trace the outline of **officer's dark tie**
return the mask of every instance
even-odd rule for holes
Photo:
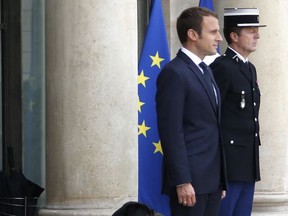
[[[249,78],[252,79],[252,72],[248,61],[247,61],[243,64],[245,64],[248,70],[247,73],[246,73]]]
[[[214,96],[212,97],[216,100],[215,101],[217,105],[218,103],[217,93],[215,88],[215,84],[213,84],[212,76],[212,72],[209,66],[207,65],[203,62],[202,62],[198,65],[202,68],[204,76],[207,82],[210,87],[210,94]]]

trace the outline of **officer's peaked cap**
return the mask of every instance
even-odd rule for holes
[[[266,25],[260,24],[259,21],[259,12],[258,8],[224,8],[224,27],[266,27]]]

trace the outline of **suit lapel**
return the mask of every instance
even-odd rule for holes
[[[203,74],[195,63],[184,53],[180,50],[179,50],[177,54],[177,56],[184,60],[187,64],[189,69],[195,74],[205,90],[205,91],[209,98],[211,106],[212,106],[215,113],[217,115],[219,108],[219,107],[217,108],[215,104],[215,96],[211,94],[210,86],[208,84],[203,75]],[[215,81],[213,77],[213,83],[215,86],[217,93],[218,97],[218,101],[220,101],[219,98],[220,93]],[[217,104],[219,105],[219,103]]]
[[[251,73],[248,65],[247,65],[242,61],[240,59],[240,69],[241,71],[248,80],[249,81],[251,81],[252,77],[251,78]]]
[[[221,98],[220,91],[214,78],[213,73],[212,75],[211,78],[212,76],[212,81],[214,85],[217,95],[217,100],[218,102],[217,107],[217,111],[216,109],[217,113],[221,114],[220,113],[219,110],[221,110]]]
[[[256,72],[254,68],[250,62],[248,63],[249,65],[249,67],[252,81],[255,82],[256,82]]]
[[[240,70],[242,74],[246,77],[248,81],[251,81],[252,78],[251,75],[249,68],[248,64],[247,66],[241,59],[240,60],[236,53],[231,50],[232,49],[227,48],[226,53],[225,51],[225,55],[233,59],[233,61],[237,64],[239,64]]]

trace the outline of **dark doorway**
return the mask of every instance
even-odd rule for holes
[[[18,170],[22,168],[22,114],[21,91],[21,22],[20,24],[21,16],[21,0],[0,0],[1,4],[1,92],[1,107],[2,111],[1,115],[2,131],[2,154],[0,157],[2,160],[2,169],[8,169],[7,148],[8,146],[12,146],[14,150],[15,168]]]

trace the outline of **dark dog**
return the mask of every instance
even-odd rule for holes
[[[124,205],[115,212],[114,212],[112,216],[163,216],[162,214],[156,213],[151,209],[145,205],[137,202],[133,202],[131,201],[124,204]]]

